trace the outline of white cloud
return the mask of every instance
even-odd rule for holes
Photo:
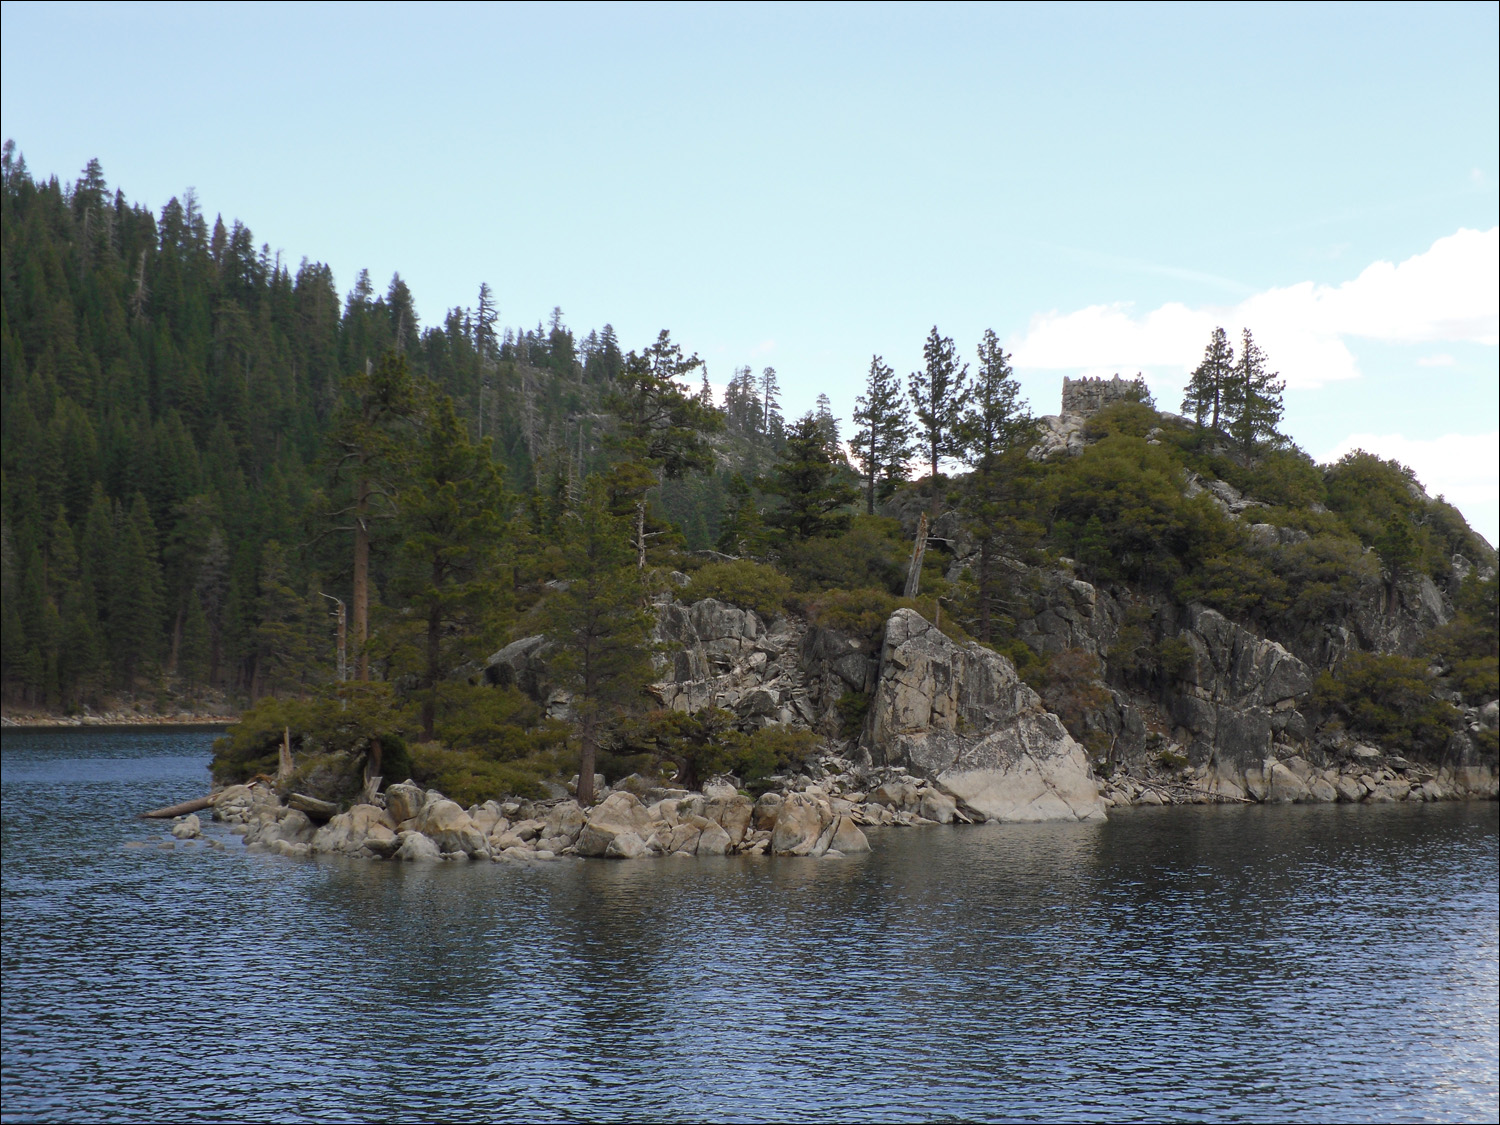
[[[1093,370],[1155,373],[1158,379],[1175,378],[1197,365],[1213,326],[1222,324],[1233,333],[1248,325],[1290,386],[1300,388],[1359,377],[1357,361],[1345,341],[1349,337],[1404,343],[1465,341],[1494,347],[1500,340],[1500,226],[1484,232],[1464,229],[1436,241],[1429,249],[1398,264],[1376,261],[1353,279],[1336,287],[1304,282],[1255,294],[1234,306],[1193,308],[1172,302],[1137,317],[1131,304],[1098,305],[1067,313],[1052,312],[1033,317],[1025,333],[1009,342],[1017,368]]]
[[[1428,440],[1415,439],[1395,434],[1353,433],[1320,457],[1325,462],[1335,461],[1353,449],[1362,449],[1387,459],[1394,459],[1410,467],[1431,496],[1442,495],[1446,500],[1462,510],[1472,526],[1494,544],[1500,534],[1500,482],[1495,469],[1500,462],[1500,430],[1477,434],[1451,434]]]
[[[1419,367],[1450,367],[1455,365],[1456,361],[1452,355],[1447,353],[1439,353],[1428,356],[1420,357],[1415,361]]]

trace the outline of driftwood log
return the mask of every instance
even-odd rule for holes
[[[325,823],[339,812],[336,804],[299,793],[291,793],[287,799],[287,804],[292,808],[300,811],[307,815],[311,820],[321,823]]]
[[[157,819],[170,818],[196,812],[213,806],[218,795],[214,794],[139,814],[143,818]]]

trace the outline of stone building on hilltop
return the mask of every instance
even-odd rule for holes
[[[1148,402],[1151,397],[1143,378],[1139,375],[1132,379],[1125,379],[1118,374],[1107,380],[1099,377],[1072,379],[1064,376],[1062,390],[1061,415],[1073,414],[1088,417],[1116,402],[1127,401]]]

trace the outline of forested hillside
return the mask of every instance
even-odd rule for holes
[[[1496,693],[1495,552],[1401,466],[1361,452],[1320,467],[1281,432],[1281,382],[1250,332],[1213,334],[1177,415],[1158,411],[1140,380],[1072,384],[1076,410],[1039,421],[1022,399],[999,337],[987,331],[971,356],[933,327],[920,369],[904,378],[874,355],[844,435],[827,398],[801,419],[783,418],[775,370],[737,369],[717,402],[702,363],[669,337],[621,343],[609,324],[578,338],[555,309],[549,324],[505,328],[489,289],[425,327],[399,274],[379,293],[364,273],[342,297],[326,265],[283,261],[238,221],[211,220],[191,193],[153,212],[110,190],[96,161],[71,185],[35,178],[5,142],[0,379],[3,383],[3,696],[8,704],[68,711],[126,695],[164,705],[210,694],[253,711],[228,754],[232,774],[264,767],[283,731],[345,756],[386,753],[386,775],[413,771],[453,792],[516,791],[579,760],[670,761],[689,776],[712,761],[765,771],[806,749],[805,736],[754,716],[666,711],[651,696],[654,614],[671,601],[708,598],[820,625],[875,651],[882,625],[899,605],[1007,654],[1086,747],[1107,757],[1132,707],[1171,706],[1193,661],[1182,616],[1208,609],[1323,671],[1308,719],[1432,748]],[[546,641],[550,682],[568,698],[561,713],[524,685],[481,675],[487,655],[523,636]],[[1073,575],[1115,606],[1106,638],[1056,626]],[[856,692],[840,703],[842,737],[859,733],[864,701]]]
[[[327,266],[304,259],[294,265],[259,244],[245,224],[208,218],[190,193],[153,212],[108,189],[97,161],[73,184],[34,180],[9,141],[4,149],[3,252],[4,689],[6,699],[68,708],[119,690],[219,688],[241,698],[315,682],[333,672],[333,624],[328,616],[288,625],[321,590],[347,598],[351,582],[348,531],[328,511],[342,504],[339,453],[327,443],[350,377],[364,375],[388,352],[403,355],[411,372],[449,395],[474,440],[488,440],[501,477],[539,527],[584,474],[599,467],[603,393],[620,375],[625,356],[609,324],[578,339],[555,310],[550,325],[504,329],[487,286],[480,284],[473,309],[451,309],[439,324],[424,327],[398,274],[380,294],[363,272],[342,297]],[[656,498],[697,548],[713,544],[733,469],[753,475],[769,465],[781,424],[773,372],[752,381],[747,368],[735,376],[721,470],[670,483]],[[389,535],[374,531],[377,588]],[[298,634],[292,657],[283,652],[289,627]]]

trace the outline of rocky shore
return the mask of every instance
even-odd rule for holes
[[[1384,754],[1374,746],[1351,743],[1321,766],[1298,754],[1268,758],[1229,778],[1212,768],[1187,766],[1179,770],[1151,769],[1137,764],[1115,774],[1102,783],[1102,798],[1108,806],[1227,803],[1312,804],[1496,799],[1500,791],[1494,771],[1478,765],[1434,766]]]
[[[836,755],[823,755],[800,774],[772,779],[773,786],[754,799],[731,778],[718,778],[691,792],[632,774],[611,788],[596,778],[603,799],[587,810],[571,799],[487,801],[465,809],[439,792],[406,781],[345,809],[297,794],[280,794],[266,781],[230,786],[213,795],[210,814],[243,838],[249,849],[288,856],[337,855],[361,859],[418,862],[462,861],[547,862],[571,857],[621,859],[746,855],[841,859],[871,850],[864,828],[975,824],[1008,818],[985,813],[948,788],[896,767],[871,766]],[[1356,743],[1341,762],[1319,767],[1299,756],[1271,760],[1245,774],[1248,792],[1196,769],[1123,771],[1103,783],[1101,801],[1107,807],[1189,804],[1382,803],[1496,798],[1496,780],[1488,769],[1422,766]],[[202,835],[202,823],[195,814],[175,818],[171,835],[185,841]]]
[[[633,859],[751,854],[835,859],[871,850],[863,827],[973,823],[987,818],[950,794],[899,769],[865,768],[827,757],[809,773],[783,779],[755,799],[736,786],[734,779],[714,779],[698,791],[667,787],[636,775],[624,779],[587,810],[573,800],[493,800],[465,809],[439,792],[400,782],[373,799],[340,811],[294,795],[284,800],[265,782],[230,786],[215,795],[212,816],[243,837],[247,847],[292,856],[324,854],[415,862],[484,860],[544,862],[565,857]],[[189,839],[201,832],[201,822],[191,816],[179,818],[172,833]]]

